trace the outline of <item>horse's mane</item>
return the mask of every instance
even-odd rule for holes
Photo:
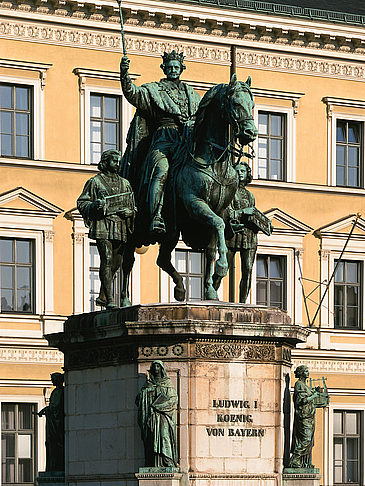
[[[194,128],[192,136],[193,142],[195,142],[199,132],[201,126],[205,116],[206,111],[211,102],[217,97],[221,97],[225,92],[231,85],[226,83],[222,83],[212,87],[212,88],[207,91],[200,102],[198,109],[196,113],[196,119],[194,124]],[[251,91],[250,86],[246,83],[242,81],[237,81],[231,89],[238,85],[248,92],[253,100],[253,95]]]

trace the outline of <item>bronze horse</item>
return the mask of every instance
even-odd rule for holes
[[[234,146],[235,141],[242,148],[256,138],[257,132],[252,115],[254,105],[250,78],[245,82],[239,82],[234,74],[229,84],[219,84],[210,89],[200,102],[193,131],[182,144],[180,152],[170,170],[169,185],[166,192],[163,211],[167,229],[166,234],[158,237],[160,248],[157,260],[158,266],[170,275],[175,284],[174,295],[176,300],[181,301],[185,300],[185,290],[182,278],[171,262],[171,253],[176,246],[181,235],[184,242],[190,247],[196,250],[204,250],[206,261],[204,278],[205,300],[219,299],[216,291],[213,286],[213,272],[222,277],[228,273],[227,250],[225,239],[225,224],[222,218],[222,213],[232,201],[238,186],[238,177],[233,164],[233,156],[237,151]],[[143,225],[143,218],[140,223],[136,220],[136,236],[124,258],[122,285],[122,306],[130,305],[128,294],[128,283],[134,260],[133,251],[141,242],[141,234],[146,233],[148,226]],[[148,243],[154,243],[157,237],[149,239]],[[217,250],[218,258],[214,266]],[[229,134],[231,126],[231,139]]]

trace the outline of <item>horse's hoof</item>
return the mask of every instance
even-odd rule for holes
[[[95,303],[97,306],[104,307],[106,306],[106,300],[99,297],[98,296],[95,300]]]
[[[109,310],[117,307],[117,306],[114,301],[111,301],[106,304],[106,309]]]
[[[228,262],[223,263],[218,260],[217,259],[215,266],[215,273],[217,276],[222,278],[226,276],[228,272]]]
[[[132,305],[132,304],[128,297],[121,299],[121,302],[120,307],[128,307]]]
[[[174,297],[177,301],[181,302],[185,300],[185,296],[186,292],[185,293],[185,288],[179,288],[175,286],[174,291]]]
[[[219,300],[218,297],[218,295],[216,291],[213,287],[209,287],[211,288],[206,289],[205,294],[205,300]]]

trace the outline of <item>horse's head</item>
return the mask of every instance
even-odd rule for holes
[[[227,119],[233,130],[234,136],[241,145],[244,146],[256,139],[258,132],[253,119],[252,112],[254,105],[253,95],[250,88],[251,86],[251,78],[249,77],[246,82],[237,81],[237,76],[234,74],[224,93],[223,106]]]

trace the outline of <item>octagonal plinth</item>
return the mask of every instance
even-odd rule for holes
[[[177,433],[181,472],[173,478],[174,484],[204,486],[276,486],[282,470],[283,444],[283,417],[282,406],[284,394],[288,392],[287,376],[291,365],[291,350],[297,343],[305,341],[309,331],[303,327],[291,325],[288,315],[279,309],[210,302],[198,303],[152,304],[72,316],[66,321],[64,332],[47,336],[50,345],[59,348],[65,355],[66,441],[66,483],[75,485],[87,481],[98,486],[110,486],[111,482],[125,486],[136,486],[149,479],[137,473],[144,466],[143,449],[137,422],[136,396],[145,379],[145,373],[154,359],[162,359],[180,397],[177,418]]]

